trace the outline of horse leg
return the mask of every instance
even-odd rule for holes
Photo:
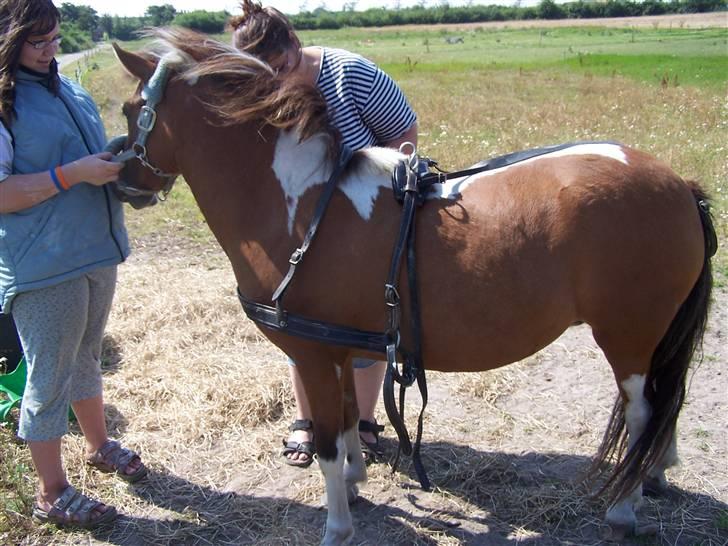
[[[344,464],[344,476],[347,486],[347,492],[349,503],[355,502],[358,494],[357,483],[367,482],[367,469],[363,458],[358,428],[359,417],[358,406],[356,398],[353,370],[349,361],[343,370],[344,410],[344,443],[346,447],[346,458]]]
[[[644,483],[644,492],[651,495],[660,495],[665,493],[668,487],[668,483],[665,474],[666,469],[678,464],[679,460],[677,448],[676,436],[676,432],[673,432],[668,448],[658,462],[647,473],[647,477]]]
[[[324,537],[321,546],[339,546],[348,544],[354,533],[352,520],[348,505],[347,485],[344,476],[344,462],[346,458],[346,447],[342,434],[344,419],[344,397],[341,365],[333,363],[325,365],[320,354],[303,357],[293,354],[311,408],[314,432],[314,438],[319,465],[324,476],[328,511]]]
[[[624,406],[624,416],[628,437],[628,452],[633,448],[644,431],[651,414],[651,408],[644,395],[645,374],[633,374],[618,382]],[[606,515],[606,521],[611,528],[612,538],[621,539],[627,536],[637,534],[637,525],[636,512],[642,504],[642,485],[640,482],[633,490],[617,499],[608,509]]]

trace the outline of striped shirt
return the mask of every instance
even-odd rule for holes
[[[344,50],[331,48],[322,48],[321,68],[316,84],[326,100],[332,123],[340,132],[344,143],[354,150],[376,145],[381,145],[399,137],[417,121],[417,117],[404,95],[395,82],[372,62],[359,55]]]

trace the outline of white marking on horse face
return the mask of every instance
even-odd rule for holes
[[[575,155],[597,155],[613,159],[627,165],[628,163],[625,153],[620,145],[607,143],[595,143],[593,144],[580,144],[525,160],[512,165],[481,173],[477,176],[492,176],[517,167],[545,159]],[[472,176],[452,179],[443,184],[434,184],[435,191],[428,196],[429,199],[457,199],[467,187],[476,179]]]
[[[626,394],[627,399],[625,405],[625,419],[629,435],[628,442],[630,448],[640,437],[651,414],[651,408],[644,395],[645,375],[633,374],[621,383],[622,388]]]
[[[277,140],[272,168],[281,184],[285,196],[288,213],[288,230],[291,234],[299,199],[309,188],[327,182],[335,166],[326,160],[327,136],[317,135],[299,143],[298,134],[294,131],[281,131]],[[396,159],[405,157],[397,151],[383,148],[371,148],[357,152],[366,155],[373,161],[359,162],[359,168],[348,173],[345,179],[339,182],[339,188],[349,199],[360,216],[365,220],[369,220],[380,188],[389,186],[391,174]]]

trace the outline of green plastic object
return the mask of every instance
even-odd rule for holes
[[[11,409],[15,406],[20,404],[25,389],[27,377],[27,364],[24,356],[22,357],[17,366],[10,374],[0,374],[0,393],[4,393],[7,400],[2,400],[2,396],[0,396],[0,422],[6,421]],[[69,419],[74,420],[76,419],[72,409],[73,408],[69,408]]]
[[[21,401],[26,384],[27,368],[26,359],[22,357],[17,366],[10,374],[0,374],[0,393],[4,393],[7,400],[0,399],[0,421],[5,421],[11,409]]]

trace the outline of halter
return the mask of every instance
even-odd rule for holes
[[[155,125],[157,114],[155,108],[162,100],[169,75],[170,60],[164,56],[157,65],[155,71],[141,92],[141,97],[147,102],[141,108],[136,123],[138,130],[136,139],[131,148],[113,157],[112,162],[125,162],[135,158],[145,167],[151,170],[154,175],[167,180],[161,190],[153,190],[138,188],[130,185],[124,181],[118,180],[115,187],[127,197],[154,197],[163,202],[171,190],[178,174],[168,173],[157,167],[149,160],[146,145],[147,140]],[[107,146],[107,150],[115,153],[117,149],[122,149],[128,135],[123,135],[112,139]]]

